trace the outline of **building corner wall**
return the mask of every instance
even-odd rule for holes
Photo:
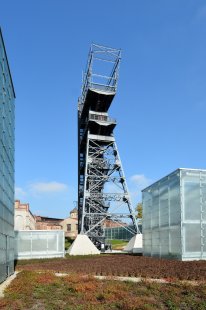
[[[0,283],[2,282],[10,275],[14,272],[14,121],[15,105],[14,107],[15,95],[11,75],[2,34],[0,28]]]

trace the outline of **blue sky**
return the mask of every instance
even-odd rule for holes
[[[73,206],[73,201],[77,200],[77,100],[80,93],[82,71],[85,67],[89,48],[92,42],[122,49],[122,60],[117,94],[110,110],[110,115],[118,120],[115,135],[134,204],[141,199],[140,190],[149,184],[179,167],[206,168],[206,147],[205,143],[206,121],[206,2],[197,0],[130,0],[126,1],[108,0],[103,1],[35,0],[0,0],[0,24],[2,28],[16,93],[16,197],[25,202],[29,202],[33,213],[47,216],[66,217]]]

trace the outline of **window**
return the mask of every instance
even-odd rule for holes
[[[71,230],[71,224],[67,224],[67,231],[70,232]]]

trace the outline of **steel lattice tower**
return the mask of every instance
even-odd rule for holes
[[[133,226],[125,227],[125,229],[131,230],[135,233],[139,233],[139,231],[130,199],[124,174],[113,132],[116,125],[116,120],[112,119],[108,116],[108,110],[116,93],[121,52],[120,50],[94,44],[92,44],[90,50],[86,69],[83,77],[82,92],[78,102],[78,203],[79,233],[87,235],[94,243],[100,247],[105,243],[104,228],[103,226],[106,219],[117,222],[124,226],[122,220],[126,221],[130,220]]]

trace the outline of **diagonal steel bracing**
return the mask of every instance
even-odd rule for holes
[[[78,159],[79,166],[78,191],[79,233],[87,234],[95,244],[101,244],[105,242],[104,229],[105,220],[111,220],[119,225],[131,230],[131,227],[125,226],[124,222],[128,223],[129,219],[133,226],[133,233],[139,232],[131,202],[121,161],[113,133],[117,121],[108,117],[108,110],[116,93],[120,58],[120,50],[110,48],[93,44],[90,50],[88,61],[83,80],[82,94],[78,103],[78,138],[79,142]]]

